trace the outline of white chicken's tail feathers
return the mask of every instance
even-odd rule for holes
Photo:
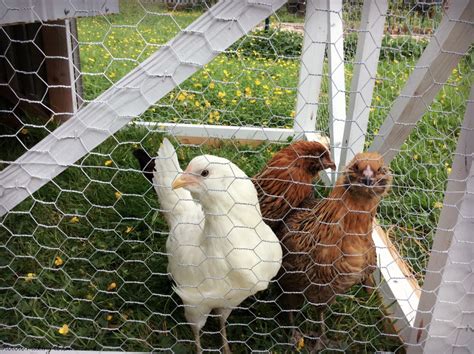
[[[183,172],[179,164],[176,151],[170,141],[165,137],[158,151],[157,157],[155,160],[155,167],[153,173],[153,183],[160,202],[161,208],[168,222],[170,229],[174,227],[176,223],[183,222],[195,222],[194,212],[192,212],[193,206],[197,204],[191,201],[192,197],[189,191],[182,188],[173,190],[171,186],[173,181],[179,174]]]

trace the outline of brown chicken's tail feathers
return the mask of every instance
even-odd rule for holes
[[[133,155],[135,156],[138,161],[140,165],[140,167],[145,177],[151,182],[152,182],[153,176],[153,171],[155,167],[155,163],[154,161],[146,151],[142,149],[137,149],[133,151]]]

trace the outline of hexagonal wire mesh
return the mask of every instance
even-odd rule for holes
[[[311,129],[332,136],[333,156],[340,155],[334,136],[343,136],[346,100],[356,151],[349,149],[347,160],[374,141],[386,117],[393,117],[393,107],[449,6],[449,2],[390,1],[386,13],[379,6],[371,9],[382,23],[380,41],[371,34],[364,41],[374,48],[360,62],[356,54],[361,35],[362,1],[344,1],[342,9],[328,9],[325,1],[315,1],[314,16],[332,16],[344,26],[341,35],[323,28],[309,31],[309,22],[322,25],[307,15],[307,26],[303,26],[306,8],[303,1],[291,1],[270,15],[268,25],[261,22],[266,16],[259,2],[233,2],[220,13],[205,1],[163,3],[141,0],[120,2],[120,13],[110,14],[103,7],[88,18],[77,8],[70,20],[7,25],[0,28],[1,169],[21,166],[22,173],[33,177],[29,185],[34,192],[0,219],[0,341],[2,347],[51,348],[140,351],[161,350],[184,351],[194,350],[194,337],[181,300],[173,289],[173,248],[165,246],[170,232],[153,185],[144,176],[132,152],[141,147],[154,157],[167,131],[182,168],[194,157],[207,153],[223,156],[240,167],[249,176],[255,176],[278,151],[289,144],[294,131],[307,130],[308,115],[318,113]],[[425,113],[402,146],[396,146],[390,166],[393,179],[391,192],[381,201],[376,215],[378,224],[400,256],[397,260],[413,275],[415,291],[423,282],[447,183],[472,81],[472,50],[461,51],[445,85],[433,72],[430,87],[440,88],[433,101],[416,101]],[[265,290],[234,304],[227,322],[227,337],[234,351],[309,349],[357,351],[404,351],[404,343],[397,334],[398,327],[387,316],[391,308],[382,298],[384,280],[372,293],[359,280],[349,282],[333,302],[326,303],[332,296],[312,298],[308,292],[290,322],[281,291],[292,291],[275,281]],[[296,230],[303,221],[315,228],[297,236],[308,239],[322,231],[316,246],[284,244],[284,252],[299,255],[284,261],[284,270],[291,271],[292,263],[305,262],[306,284],[327,284],[315,291],[338,290],[338,283],[350,278],[347,270],[337,269],[340,259],[350,258],[351,253],[337,242],[338,255],[320,260],[325,238],[339,230],[345,216],[359,210],[351,203],[343,216],[316,221],[318,216],[295,210],[302,220],[284,222]],[[191,265],[193,276],[214,280],[216,289],[232,287],[231,274],[215,272],[203,263]],[[203,349],[222,349],[217,315],[212,314],[203,329],[201,340]],[[202,21],[187,30],[171,49],[166,43],[205,13],[207,21],[215,25],[234,23],[235,37],[223,28],[201,32],[207,22]],[[30,160],[14,161],[45,137],[58,137],[55,150],[44,144]],[[315,196],[325,202],[332,188],[316,180]],[[16,186],[2,184],[2,192],[27,193],[20,174]],[[353,103],[372,81],[368,103]],[[310,275],[324,268],[333,272],[326,281]],[[204,246],[186,249],[191,259],[195,252],[213,254]],[[240,135],[240,139],[213,139],[216,134]],[[263,256],[249,245],[240,245],[249,252],[259,259]],[[73,119],[78,123],[67,135],[61,135]],[[217,38],[230,45],[222,54],[219,46]],[[80,112],[55,130],[77,107]],[[258,21],[246,12],[246,6],[259,15]],[[198,131],[182,124],[207,125]],[[232,292],[227,289],[221,295],[231,302]],[[370,63],[374,54],[376,77],[371,72]],[[237,38],[252,27],[253,20],[260,24],[249,33]],[[291,277],[297,282],[302,273],[300,268]],[[350,80],[365,75],[356,87]],[[368,115],[368,130],[359,116]],[[250,227],[243,221],[244,229],[256,230],[262,225]],[[331,83],[338,69],[341,79]],[[318,73],[313,61],[321,60]],[[8,11],[19,10],[7,2]],[[409,121],[402,121],[401,127],[411,126]],[[336,209],[343,208],[340,195]],[[152,66],[160,60],[166,67]],[[187,56],[188,49],[200,55]],[[320,232],[317,224],[329,226]],[[375,252],[369,241],[368,253]],[[245,206],[253,203],[239,199]]]

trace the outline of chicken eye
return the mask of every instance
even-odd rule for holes
[[[202,170],[200,175],[203,177],[207,177],[209,175],[209,171],[207,169],[203,169],[205,170]]]

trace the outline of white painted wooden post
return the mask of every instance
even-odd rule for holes
[[[391,110],[370,147],[370,151],[377,151],[384,155],[384,159],[388,163],[393,159],[408,136],[451,74],[453,70],[474,41],[474,0],[457,0],[449,3],[449,8],[436,32],[415,67],[400,95],[394,103]]]
[[[286,0],[250,0],[246,1],[234,0],[221,0],[178,35],[92,102],[79,111],[70,119],[33,147],[9,166],[0,172],[0,216],[2,216],[89,152],[156,102],[210,61],[283,5]]]
[[[323,70],[328,28],[328,17],[327,19],[328,4],[328,0],[308,0],[306,6],[304,41],[302,50],[297,99],[294,127],[294,132],[313,133],[316,129],[316,121]]]
[[[343,147],[341,152],[340,167],[341,170],[346,164],[346,162],[351,160],[355,154],[364,150],[365,139],[375,83],[381,45],[384,33],[384,29],[386,14],[388,7],[388,0],[365,0],[362,10],[362,15],[357,44],[357,49],[354,61],[353,78],[352,76],[350,95],[348,116],[344,130]]]
[[[467,328],[466,318],[461,315],[463,311],[470,311],[470,325],[474,325],[472,321],[474,299],[473,290],[472,261],[474,253],[474,234],[473,230],[474,210],[474,84],[471,91],[455,155],[451,173],[448,179],[447,188],[436,234],[434,240],[426,273],[414,327],[411,336],[409,346],[409,352],[414,353],[422,352],[424,346],[425,352],[447,352],[449,345],[454,343],[457,338],[460,342],[465,335],[473,337],[472,328]],[[461,298],[464,291],[465,298]]]
[[[346,118],[345,72],[343,42],[343,32],[342,11],[343,9],[342,0],[328,0],[329,11],[328,15],[329,19],[328,44],[329,80],[329,123],[332,154],[336,166],[339,166]],[[332,180],[335,181],[336,174],[332,173]]]

